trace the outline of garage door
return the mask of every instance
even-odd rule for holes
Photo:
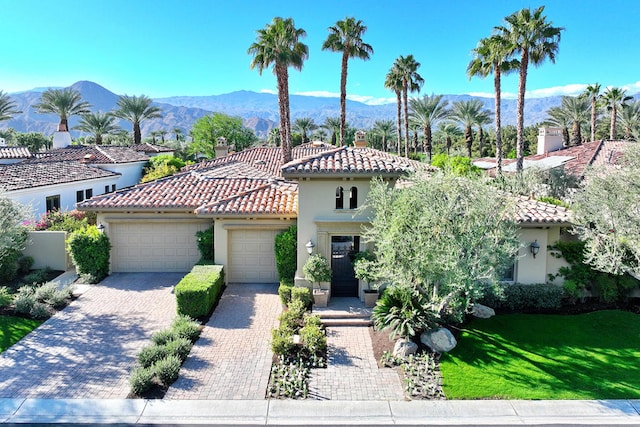
[[[277,283],[278,279],[275,261],[274,246],[275,235],[282,230],[234,230],[229,232],[230,252],[228,271],[228,283]]]
[[[195,233],[208,228],[212,224],[208,222],[188,222],[114,222],[109,224],[109,235],[112,245],[112,263],[111,268],[113,272],[188,272],[199,259],[200,254],[197,248]]]

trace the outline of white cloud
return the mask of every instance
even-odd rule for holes
[[[640,92],[640,81],[636,81],[638,82],[628,84],[621,87],[626,90],[627,90],[627,93],[632,95],[637,93]]]
[[[347,99],[354,101],[360,102],[369,105],[380,105],[397,102],[395,98],[378,98],[370,96],[362,95],[347,94]],[[319,97],[332,98],[339,98],[340,94],[335,92],[323,91],[307,91],[305,92],[299,92],[295,93],[296,95],[307,96]]]
[[[308,91],[304,92],[296,92],[295,95],[306,96],[317,97],[321,97],[336,98],[340,96],[340,95],[341,94],[332,92],[326,91]]]
[[[584,91],[588,85],[586,84],[570,84],[562,86],[556,86],[548,88],[538,89],[527,91],[525,96],[528,98],[540,98],[554,96],[574,96],[578,95]]]
[[[272,94],[276,95],[277,93],[277,92],[271,89],[262,89],[261,88],[260,93],[265,93]]]

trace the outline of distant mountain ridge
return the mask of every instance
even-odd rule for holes
[[[148,120],[142,123],[143,136],[148,135],[150,131],[163,130],[170,132],[175,128],[180,128],[186,133],[190,130],[196,120],[213,112],[220,112],[233,116],[241,117],[245,125],[254,130],[259,137],[264,138],[271,128],[279,126],[277,95],[242,90],[220,95],[200,96],[177,96],[154,99],[154,103],[162,109],[163,118]],[[36,113],[32,106],[39,101],[43,88],[38,88],[34,90],[10,94],[22,113],[7,121],[0,122],[0,128],[11,127],[21,132],[41,132],[49,136],[55,131],[58,120],[56,116]],[[291,120],[302,117],[311,117],[318,125],[323,123],[326,117],[339,117],[339,98],[290,95]],[[371,128],[376,120],[396,120],[396,104],[370,105],[355,101],[347,100],[347,122],[356,128],[365,129]],[[92,105],[92,111],[106,112],[115,109],[118,95],[93,82],[87,81],[79,81],[70,86],[80,92],[83,98]],[[559,105],[561,97],[554,97],[527,99],[525,106],[525,125],[538,123],[546,119],[546,112],[550,107]],[[516,118],[516,100],[502,100],[502,125],[515,124]],[[444,99],[451,103],[459,100],[480,99],[489,110],[493,111],[494,102],[493,98],[484,98],[467,95],[445,95]],[[131,130],[131,124],[125,121],[119,121],[124,129]],[[80,118],[71,117],[70,126],[76,126]],[[82,135],[77,131],[72,131],[75,137]]]

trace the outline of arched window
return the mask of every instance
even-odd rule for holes
[[[343,209],[344,207],[344,199],[343,188],[340,186],[336,188],[336,209]]]
[[[358,194],[357,187],[353,186],[355,187],[351,187],[350,191],[349,206],[350,209],[356,209],[357,207],[357,202]]]

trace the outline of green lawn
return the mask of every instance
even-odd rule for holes
[[[41,324],[42,321],[9,316],[0,316],[0,353],[8,348]]]
[[[448,399],[640,399],[640,315],[621,311],[601,311],[579,315],[527,315],[523,314],[501,315],[488,319],[475,319],[463,329],[458,345],[451,353],[443,355],[441,362],[444,391]]]

